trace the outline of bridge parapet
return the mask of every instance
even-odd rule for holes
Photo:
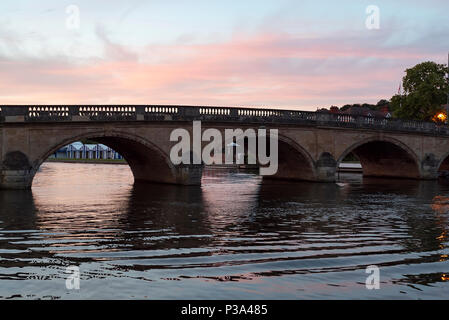
[[[428,122],[372,117],[357,115],[326,113],[294,110],[262,109],[200,106],[148,105],[95,105],[91,106],[83,105],[78,106],[70,105],[66,106],[60,105],[46,105],[32,106],[12,105],[10,106],[0,106],[0,123],[17,122],[54,122],[77,121],[191,121],[196,120],[214,122],[254,123],[291,124],[334,127],[375,129],[381,130],[414,132],[443,135],[449,135],[449,126]]]

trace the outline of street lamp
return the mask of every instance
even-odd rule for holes
[[[445,113],[441,112],[436,116],[436,120],[437,119],[443,123],[446,123],[447,119],[447,115]]]

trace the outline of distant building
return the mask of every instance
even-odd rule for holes
[[[101,144],[84,144],[80,142],[75,142],[61,148],[54,153],[50,158],[82,159],[124,159],[119,153],[105,145]]]

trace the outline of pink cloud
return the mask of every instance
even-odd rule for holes
[[[422,50],[417,47],[388,47],[384,44],[389,35],[381,34],[372,37],[360,36],[304,38],[286,34],[261,34],[250,37],[237,37],[227,42],[210,44],[177,44],[161,46],[148,46],[136,52],[110,41],[103,29],[97,29],[97,35],[103,44],[104,59],[92,58],[82,63],[74,63],[63,57],[43,57],[39,59],[0,57],[0,104],[156,104],[201,105],[243,105],[308,109],[335,104],[376,101],[394,94],[404,69],[424,60],[437,59],[436,54],[430,50]]]

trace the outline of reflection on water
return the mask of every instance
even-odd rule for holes
[[[132,175],[127,166],[108,165],[46,163],[36,177],[32,191],[0,191],[0,298],[81,298],[218,299],[379,298],[384,299],[447,298],[449,291],[448,237],[449,187],[437,182],[398,180],[362,179],[356,175],[342,175],[339,184],[263,182],[259,176],[247,173],[227,171],[208,171],[204,174],[202,187],[183,187],[151,184],[133,185]],[[81,267],[81,290],[72,291],[65,288],[65,268],[72,265]],[[365,289],[365,268],[370,265],[380,266],[381,290]]]

